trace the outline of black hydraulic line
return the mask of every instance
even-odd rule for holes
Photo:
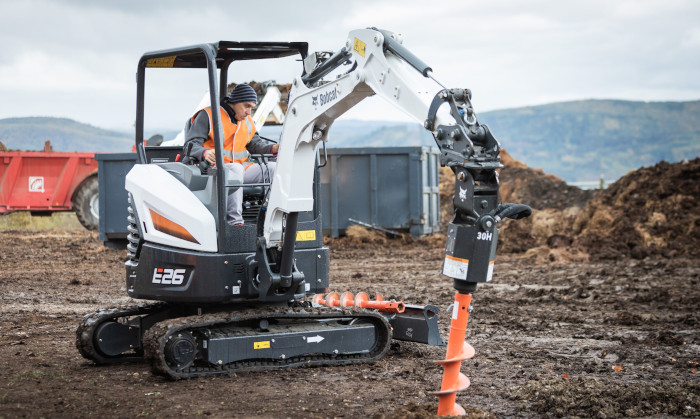
[[[508,204],[499,204],[495,212],[494,217],[497,222],[504,218],[519,219],[528,217],[532,214],[532,210],[530,206],[523,204],[514,204],[510,203]]]
[[[393,38],[391,37],[392,33],[388,31],[375,28],[370,29],[376,30],[384,35],[384,47],[396,55],[402,58],[418,71],[425,77],[428,77],[428,74],[434,70],[429,66],[416,56],[409,50]]]
[[[326,142],[322,141],[323,151],[324,157],[324,161],[323,165],[320,165],[320,156],[317,155],[317,160],[318,168],[322,168],[326,166],[328,162],[328,158],[326,146]]]
[[[299,212],[292,212],[286,215],[286,218],[280,266],[280,285],[283,287],[288,287],[292,285],[292,274],[294,258],[294,253]]]
[[[351,57],[352,53],[344,47],[326,60],[309,74],[303,77],[302,80],[307,86],[314,83],[336,68],[341,65]]]

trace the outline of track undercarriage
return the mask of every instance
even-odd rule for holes
[[[380,313],[356,308],[333,309],[312,307],[299,304],[293,307],[269,305],[250,306],[245,308],[227,306],[207,307],[207,313],[196,307],[162,303],[101,310],[85,317],[78,328],[76,345],[83,356],[99,364],[125,362],[149,361],[155,373],[176,379],[225,374],[238,371],[261,370],[300,366],[334,365],[373,361],[381,357],[388,350],[392,331],[388,319]]]

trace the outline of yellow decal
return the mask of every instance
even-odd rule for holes
[[[361,55],[363,57],[365,57],[365,54],[366,44],[359,40],[360,39],[355,38],[354,43],[353,50],[357,53]]]
[[[149,59],[146,64],[146,67],[173,67],[174,62],[176,58],[176,56],[169,56],[171,57],[166,57]]]
[[[296,237],[296,241],[312,241],[316,240],[316,231],[314,230],[307,230],[303,231],[297,231]]]
[[[254,349],[269,349],[270,347],[270,341],[262,341],[258,342],[254,342]]]

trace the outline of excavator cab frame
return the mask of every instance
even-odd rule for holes
[[[137,83],[136,148],[139,165],[152,164],[144,139],[146,69],[153,68],[207,69],[217,165],[200,175],[196,166],[187,166],[180,163],[166,162],[157,164],[179,180],[199,197],[212,214],[215,225],[216,238],[207,254],[154,246],[143,240],[143,232],[148,229],[143,220],[139,220],[132,201],[131,229],[136,231],[129,239],[131,246],[130,260],[127,264],[127,281],[129,293],[132,297],[169,301],[200,302],[284,301],[323,291],[328,287],[329,265],[329,250],[323,246],[320,205],[315,204],[312,210],[300,214],[296,246],[295,271],[306,270],[309,281],[293,288],[289,287],[281,294],[273,284],[257,281],[259,265],[276,267],[280,252],[274,249],[261,251],[256,239],[260,234],[262,219],[250,210],[244,226],[231,226],[226,221],[227,196],[234,188],[242,187],[242,180],[232,178],[225,166],[223,158],[223,132],[219,115],[220,99],[226,95],[229,68],[234,62],[299,57],[301,74],[305,74],[302,63],[308,53],[308,44],[304,42],[242,42],[220,41],[215,43],[204,44],[145,53],[138,62]],[[178,275],[179,287],[164,287],[158,274],[150,274],[155,268]],[[318,166],[317,161],[313,189],[315,197],[320,193]],[[257,200],[259,205],[264,206],[264,196]],[[262,161],[271,156],[261,156]]]
[[[186,47],[169,49],[145,53],[138,62],[137,81],[136,125],[135,140],[138,163],[143,164],[148,163],[144,138],[145,90],[147,68],[192,68],[207,69],[213,125],[218,128],[214,130],[216,160],[217,164],[215,168],[219,179],[224,179],[223,140],[221,125],[219,118],[220,99],[226,96],[228,83],[228,69],[233,62],[280,58],[298,55],[302,61],[308,56],[308,42],[244,42],[220,41],[215,43],[200,44]],[[226,249],[227,235],[227,226],[225,217],[217,217],[218,242],[219,249]],[[217,205],[217,212],[223,215],[226,211],[226,189],[222,182],[219,182]]]

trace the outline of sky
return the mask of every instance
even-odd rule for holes
[[[144,52],[217,41],[307,41],[311,51],[336,51],[342,47],[350,30],[372,26],[402,34],[405,46],[433,68],[433,76],[445,86],[471,88],[476,112],[583,99],[616,99],[650,101],[683,101],[700,99],[700,0],[594,0],[388,1],[279,1],[251,2],[210,0],[205,2],[146,0],[91,1],[85,0],[0,0],[0,118],[35,116],[65,117],[99,127],[134,132],[137,62]],[[147,90],[165,105],[153,103],[147,112],[152,125],[179,129],[207,89],[203,72],[153,79]],[[301,71],[301,65],[292,61],[284,70],[272,66],[252,67],[237,74],[237,82],[274,80],[285,84]],[[409,117],[379,102],[365,101],[342,117],[348,119],[408,121]]]

